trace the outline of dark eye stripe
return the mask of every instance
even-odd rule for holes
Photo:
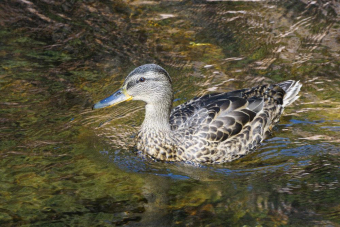
[[[142,77],[138,79],[137,80],[129,81],[126,86],[126,89],[128,89],[132,87],[141,82],[145,82],[146,80],[147,79],[144,77]],[[150,81],[160,81],[163,79],[157,78],[148,78],[147,80]],[[140,81],[141,78],[144,78],[144,81]]]
[[[131,81],[127,83],[126,89],[128,89],[133,86],[134,86],[135,83],[132,81]]]

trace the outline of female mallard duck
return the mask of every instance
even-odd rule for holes
[[[285,107],[295,101],[302,85],[297,81],[290,80],[271,85],[266,85],[224,93],[207,95],[193,99],[171,110],[173,99],[172,81],[166,70],[156,64],[147,64],[136,68],[128,75],[122,87],[111,96],[95,104],[93,108],[96,109],[115,105],[124,101],[133,100],[141,100],[146,102],[146,112],[144,121],[136,137],[137,141],[137,149],[146,155],[155,159],[167,161],[181,161],[193,163],[222,163],[231,161],[245,155],[255,148],[265,137],[273,125],[277,123]]]

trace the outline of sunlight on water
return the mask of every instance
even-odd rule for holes
[[[0,6],[0,63],[0,226],[122,226],[336,226],[340,224],[339,158],[340,100],[340,61],[339,4],[333,1],[132,1],[60,1],[1,1]],[[143,63],[158,63],[168,71],[173,81],[175,96],[174,107],[194,97],[214,92],[224,92],[246,87],[292,79],[299,80],[303,85],[300,99],[287,109],[270,137],[253,153],[233,162],[214,166],[196,166],[180,163],[164,163],[141,158],[135,153],[134,137],[144,119],[144,104],[140,102],[128,102],[115,107],[98,110],[91,109],[94,103],[111,94],[119,88],[130,71]]]

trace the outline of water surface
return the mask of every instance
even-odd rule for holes
[[[4,0],[0,5],[0,226],[246,226],[340,226],[340,191],[339,186],[340,168],[340,113],[340,44],[339,3],[335,1],[157,1],[66,1],[62,3],[52,1]],[[196,167],[179,163],[150,162],[136,156],[133,138],[144,118],[144,103],[134,102],[124,103],[114,108],[92,111],[91,106],[117,89],[131,70],[144,63],[157,63],[167,69],[173,80],[176,106],[196,96],[214,92],[222,92],[290,79],[299,80],[303,83],[300,99],[287,108],[272,136],[255,152],[234,162],[221,165]]]

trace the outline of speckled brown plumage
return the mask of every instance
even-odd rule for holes
[[[289,105],[297,99],[301,84],[293,80],[271,85],[266,85],[219,94],[211,94],[193,99],[170,110],[172,103],[172,96],[171,79],[165,70],[159,66],[152,64],[139,67],[129,74],[124,83],[123,88],[128,84],[129,88],[125,92],[134,99],[146,101],[146,113],[144,122],[136,137],[137,149],[143,154],[154,159],[166,161],[181,161],[193,163],[222,163],[231,161],[247,154],[256,148],[270,132],[271,127],[278,122],[285,106]],[[149,82],[135,87],[131,85],[135,80],[143,81],[139,78]]]

